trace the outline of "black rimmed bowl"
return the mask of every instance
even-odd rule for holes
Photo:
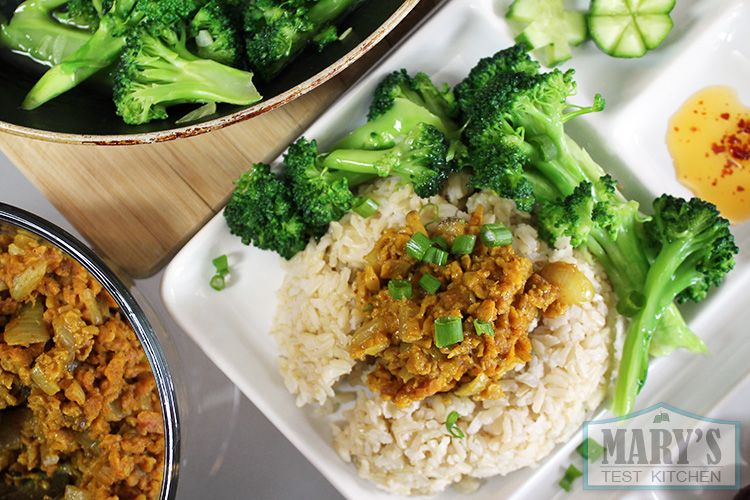
[[[111,296],[119,307],[123,320],[130,324],[142,346],[153,373],[159,397],[164,427],[164,468],[159,500],[172,500],[176,498],[177,483],[180,459],[181,429],[178,407],[178,396],[173,379],[173,374],[178,361],[175,348],[165,334],[150,318],[153,314],[143,298],[136,300],[135,295],[139,292],[126,284],[119,275],[82,242],[64,230],[48,221],[26,211],[4,203],[0,203],[0,234],[14,236],[20,233],[33,238],[42,244],[56,248],[82,265],[103,287]]]
[[[0,130],[17,135],[65,143],[98,144],[133,144],[159,142],[206,133],[269,111],[291,101],[317,87],[345,69],[386,36],[411,10],[420,0],[369,0],[359,5],[343,22],[351,31],[344,39],[328,46],[321,53],[312,48],[304,50],[268,85],[257,79],[256,84],[264,99],[251,106],[218,105],[216,113],[205,117],[199,122],[186,125],[175,123],[178,119],[194,107],[172,108],[168,119],[135,126],[126,124],[115,113],[110,90],[87,82],[34,110],[24,110],[19,106],[27,93],[43,73],[43,67],[0,47]],[[10,18],[18,0],[0,0],[0,15]]]

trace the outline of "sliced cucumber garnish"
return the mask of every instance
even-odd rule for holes
[[[604,52],[612,56],[628,58],[639,57],[660,45],[669,33],[673,26],[670,14],[675,5],[675,0],[592,0],[588,20],[588,28],[591,37]]]
[[[514,0],[507,12],[505,17],[521,26],[515,42],[523,42],[545,66],[551,67],[571,58],[571,46],[577,46],[587,38],[587,31],[585,15],[581,12],[565,10],[563,0]]]

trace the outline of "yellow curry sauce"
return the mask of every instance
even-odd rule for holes
[[[447,263],[441,266],[417,260],[406,252],[407,243],[415,233],[421,232],[432,238],[440,235],[451,245],[459,234],[478,234],[484,218],[481,205],[467,222],[459,218],[443,220],[430,235],[423,225],[417,212],[408,213],[407,226],[399,229],[386,229],[365,259],[367,263],[355,280],[356,305],[365,317],[364,324],[353,334],[349,352],[354,359],[364,359],[370,356],[376,360],[375,367],[368,377],[368,388],[402,408],[437,393],[450,391],[477,399],[496,399],[504,396],[499,380],[512,368],[531,359],[531,345],[528,335],[529,328],[540,313],[553,317],[564,312],[567,305],[561,298],[560,288],[533,271],[532,262],[527,258],[517,255],[510,245],[487,248],[478,239],[471,254],[449,257]],[[447,315],[461,317],[463,340],[447,347],[436,347],[434,320]],[[386,284],[393,279],[407,279],[412,285],[412,298],[393,299]],[[439,289],[432,295],[417,284],[424,273],[429,273],[440,281]],[[476,334],[474,319],[490,322],[495,335]],[[573,270],[579,283],[590,283],[580,271]],[[569,273],[570,269],[559,268],[567,272],[546,273],[552,276]]]
[[[121,318],[117,305],[97,281],[76,261],[28,237],[0,235],[0,488],[31,478],[64,474],[67,478],[64,493],[53,495],[68,500],[149,500],[158,498],[164,469],[164,428],[155,381],[143,349],[130,325]]]

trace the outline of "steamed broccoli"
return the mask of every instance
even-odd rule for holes
[[[382,150],[348,149],[335,149],[322,157],[322,164],[325,168],[374,175],[382,177],[395,175],[411,183],[417,195],[421,197],[429,197],[438,193],[451,172],[455,170],[454,162],[449,157],[449,146],[444,134],[431,124],[419,123],[405,135],[403,139],[390,148]]]
[[[584,107],[571,106],[566,100],[577,91],[572,70],[538,73],[534,63],[516,46],[483,60],[455,89],[465,127],[462,139],[467,147],[467,161],[473,170],[470,184],[475,187],[493,190],[501,196],[515,200],[519,209],[528,210],[538,206],[537,217],[540,234],[553,246],[560,237],[570,237],[572,244],[584,246],[605,269],[618,299],[618,311],[633,318],[633,329],[643,328],[635,318],[648,317],[648,332],[633,334],[655,339],[653,355],[669,353],[676,346],[701,352],[706,348],[688,326],[671,298],[662,300],[666,295],[644,284],[659,266],[664,279],[673,276],[655,262],[643,222],[649,218],[640,213],[638,204],[625,198],[599,165],[565,133],[564,126],[567,121],[579,115],[603,109],[605,101],[597,95],[592,106]],[[627,388],[621,389],[616,412],[628,411],[632,405],[634,381],[641,377],[648,358],[649,346],[647,341],[638,360],[628,368]],[[720,266],[710,282],[716,284],[730,267]],[[725,244],[722,260],[737,250],[734,245]],[[675,216],[667,224],[679,228]],[[661,202],[654,206],[658,213],[663,210]],[[658,309],[648,305],[658,300]]]
[[[447,86],[437,87],[425,73],[419,73],[412,77],[403,69],[386,76],[377,86],[370,105],[366,123],[342,138],[333,145],[333,149],[383,149],[393,147],[397,139],[421,123],[433,125],[450,140],[458,137],[460,127],[458,126],[459,110],[453,93]]]
[[[28,93],[22,104],[23,109],[33,109],[71,89],[103,69],[111,66],[117,62],[131,33],[136,29],[141,33],[150,32],[158,35],[163,29],[177,29],[204,4],[205,0],[113,0],[109,9],[102,15],[97,28],[85,43],[47,71]]]
[[[240,15],[227,0],[211,0],[198,10],[190,21],[188,27],[188,35],[196,45],[195,54],[204,59],[211,59],[226,65],[242,69],[245,65],[245,57],[242,39]]]
[[[336,39],[330,28],[333,22],[361,0],[251,0],[245,8],[245,24],[247,56],[251,69],[266,81],[271,79],[309,42],[313,41],[322,31],[326,35],[315,40],[318,46]]]
[[[538,73],[541,67],[539,63],[531,59],[527,53],[525,45],[521,43],[513,45],[490,56],[480,59],[472,68],[469,73],[454,89],[461,109],[467,110],[471,108],[473,96],[475,92],[485,87],[489,81],[500,74],[522,72],[534,75]]]
[[[258,248],[273,250],[288,260],[296,253],[305,248],[310,237],[307,226],[297,208],[289,184],[270,170],[270,166],[265,164],[256,164],[252,169],[242,174],[235,183],[236,187],[224,210],[224,216],[231,233],[240,237],[244,244],[252,244]]]
[[[114,0],[110,9],[102,17],[96,30],[82,46],[49,69],[37,82],[24,99],[22,105],[23,109],[33,109],[71,89],[116,61],[125,45],[127,32],[130,27],[141,21],[142,16],[136,13],[137,0]]]
[[[108,0],[103,2],[92,0],[68,0],[66,3],[66,11],[57,13],[55,17],[60,20],[80,28],[88,29],[92,31],[97,30],[101,17],[112,7],[112,0]]]
[[[304,217],[305,222],[311,227],[310,231],[311,235],[318,237],[324,233],[329,223],[340,219],[351,210],[355,196],[350,189],[375,177],[372,173],[364,174],[333,170],[327,167],[319,154],[316,141],[302,138],[290,146],[284,156],[284,173],[290,184],[295,201]]]
[[[115,77],[114,98],[118,113],[128,124],[139,124],[167,116],[166,108],[173,105],[185,103],[223,102],[234,104],[248,104],[258,101],[261,97],[253,83],[251,73],[227,66],[210,59],[203,59],[192,54],[186,47],[186,38],[184,32],[177,32],[165,28],[158,35],[141,28],[132,32],[128,38],[127,46],[121,56]]]
[[[66,4],[68,0],[27,0],[18,6],[8,23],[0,23],[0,43],[11,50],[28,55],[35,60],[44,64],[52,66],[59,63],[86,43],[92,36],[91,31],[62,21],[58,17]]]
[[[702,301],[712,286],[718,286],[734,265],[734,256],[738,251],[727,220],[720,216],[715,206],[697,198],[686,200],[663,194],[653,202],[654,217],[645,223],[647,243],[656,254],[647,273],[643,288],[644,304],[633,318],[627,332],[615,389],[613,410],[616,415],[624,415],[632,410],[635,398],[645,380],[648,367],[649,344],[664,311],[676,299],[679,303],[687,300]]]
[[[430,122],[436,122],[445,129],[437,115],[428,111],[426,106],[433,106],[436,112],[442,112],[440,106],[449,109],[451,100],[449,91],[436,88],[424,74],[412,80],[404,71],[385,78],[374,94],[372,109],[382,108],[384,92],[392,93],[396,79],[401,83],[410,81],[417,82],[424,91],[424,97],[397,98],[393,108],[410,111],[413,116],[402,121],[414,124],[408,129],[401,129],[395,134],[392,119],[382,120],[382,114],[346,137],[363,137],[373,134],[390,139],[358,147],[340,147],[346,138],[320,153],[316,141],[303,138],[290,145],[283,157],[282,176],[277,182],[283,183],[291,196],[292,214],[303,225],[306,236],[317,238],[324,234],[330,222],[337,221],[350,211],[357,200],[352,188],[377,177],[396,176],[411,184],[420,197],[429,197],[438,193],[451,172],[459,167],[455,157],[461,149],[456,141],[450,141],[442,131]],[[289,255],[288,245],[283,245],[279,248],[268,247],[285,256]],[[428,122],[416,120],[415,117],[427,117]],[[273,228],[265,228],[252,231],[273,231]],[[248,223],[253,224],[261,221],[249,218]],[[391,117],[397,121],[399,115],[395,114]],[[235,232],[243,232],[235,227]],[[429,104],[434,101],[440,105]]]

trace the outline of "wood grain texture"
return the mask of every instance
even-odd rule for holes
[[[0,148],[10,159],[106,260],[133,278],[145,278],[157,272],[191,236],[221,208],[232,191],[233,181],[254,163],[274,159],[325,109],[363,74],[436,5],[439,0],[422,0],[415,8],[387,37],[351,66],[318,88],[281,107],[256,117],[206,134],[161,143],[125,146],[86,146],[47,142],[9,134],[0,134]]]

